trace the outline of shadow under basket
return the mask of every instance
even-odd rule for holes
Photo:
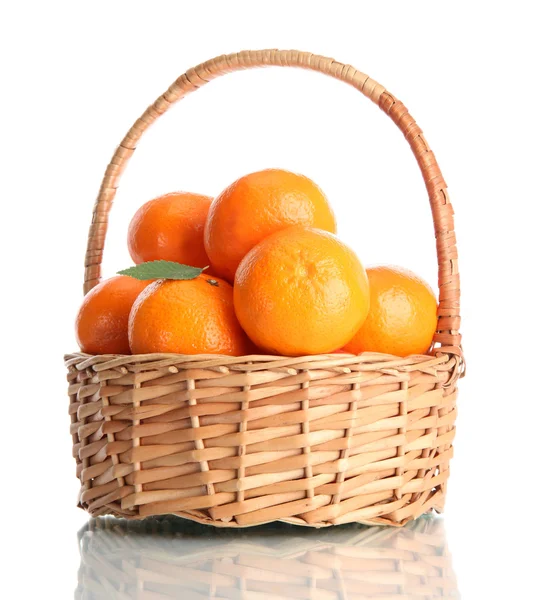
[[[106,171],[94,211],[86,253],[85,293],[98,284],[109,211],[122,173],[144,131],[175,102],[217,76],[240,69],[269,65],[299,67],[322,72],[352,85],[376,103],[402,130],[416,157],[427,188],[434,221],[439,270],[439,298],[438,323],[432,350],[428,354],[403,358],[375,353],[288,357],[259,355],[242,357],[160,354],[127,356],[68,354],[65,358],[68,374],[73,451],[81,484],[78,505],[94,516],[110,514],[131,519],[170,514],[221,527],[246,527],[274,521],[317,527],[353,522],[400,526],[430,510],[443,511],[455,427],[457,380],[465,371],[459,331],[459,280],[452,208],[436,159],[406,107],[379,84],[352,67],[324,57],[298,51],[260,50],[221,56],[187,71],[142,115],[123,139]]]

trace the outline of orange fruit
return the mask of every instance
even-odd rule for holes
[[[237,268],[243,257],[257,244],[271,234],[296,224],[313,227],[336,233],[336,226],[334,214],[325,196],[318,186],[305,176],[279,169],[269,169],[245,175],[230,185],[216,198],[209,209],[204,236],[205,249],[216,274],[232,282]]]
[[[136,264],[157,260],[167,260],[202,268],[209,264],[208,258],[204,248],[203,233],[207,215],[212,199],[204,195],[182,192],[175,192],[158,197],[146,203],[138,209],[130,223],[128,231],[128,246],[131,257]]]
[[[247,354],[251,345],[234,314],[232,288],[226,281],[202,274],[193,280],[156,280],[139,297],[132,308],[129,323],[129,339],[132,352],[136,354],[155,353],[203,354],[220,354],[236,356]]]
[[[128,338],[128,321],[131,307],[138,296],[151,281],[140,281],[127,276],[115,276],[98,284],[85,296],[76,319],[75,330],[78,343],[82,351],[89,354],[130,354]]]
[[[380,266],[367,269],[370,287],[371,304],[369,313],[363,325],[352,340],[343,348],[348,352],[356,354],[367,351],[385,353],[403,357],[413,354],[424,354],[430,349],[437,324],[437,300],[432,290],[426,282],[409,270],[393,266]]]
[[[332,352],[340,348],[352,338],[366,318],[369,306],[369,291],[366,272],[354,252],[330,233],[313,228],[297,226],[272,234],[257,245],[244,257],[237,270],[234,289],[235,310],[239,321],[253,343],[267,352],[292,356]]]

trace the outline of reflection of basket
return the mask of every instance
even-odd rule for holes
[[[406,108],[378,83],[348,65],[304,52],[265,50],[218,57],[186,72],[145,112],[122,141],[106,172],[91,223],[86,261],[86,292],[98,283],[109,210],[122,172],[145,130],[175,102],[212,79],[227,72],[264,65],[293,66],[319,71],[350,84],[378,105],[403,132],[417,158],[428,192],[435,226],[439,269],[439,306],[435,345],[428,355],[400,358],[381,354],[309,356],[291,358],[267,356],[242,357],[158,355],[118,356],[67,355],[67,363],[74,452],[81,486],[79,505],[95,516],[107,514],[135,518],[170,513],[223,527],[241,527],[279,520],[316,527],[351,522],[400,525],[432,509],[442,510],[454,434],[456,382],[463,370],[459,330],[459,281],[452,209],[439,167],[420,130]]]
[[[323,530],[295,530],[289,535],[290,526],[279,524],[263,527],[243,533],[235,530],[207,530],[196,524],[172,519],[154,518],[140,523],[101,518],[90,522],[79,533],[81,557],[77,595],[78,600],[124,600],[133,598],[194,600],[204,598],[259,599],[306,599],[335,600],[460,598],[444,537],[443,521],[424,517],[401,529],[349,525],[342,528]]]

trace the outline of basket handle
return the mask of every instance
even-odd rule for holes
[[[271,49],[267,50],[247,51],[216,57],[189,70],[178,78],[137,120],[121,142],[106,170],[93,211],[86,252],[84,294],[93,288],[100,280],[101,263],[108,222],[108,216],[121,175],[143,134],[153,122],[168,110],[170,106],[216,77],[233,71],[264,66],[292,66],[321,72],[352,85],[375,103],[394,121],[406,138],[418,162],[428,192],[434,223],[438,263],[439,297],[438,323],[434,341],[442,346],[442,351],[461,357],[459,326],[460,291],[456,242],[453,219],[453,211],[447,191],[447,187],[435,158],[420,129],[403,104],[378,83],[349,65],[342,64],[333,59],[300,51]]]

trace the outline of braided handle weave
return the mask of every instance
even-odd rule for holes
[[[203,63],[189,70],[178,78],[137,120],[121,142],[106,170],[94,208],[86,252],[84,294],[92,289],[100,280],[101,263],[108,222],[108,216],[121,176],[141,137],[151,124],[168,110],[170,106],[216,77],[233,71],[264,66],[289,66],[318,71],[350,84],[374,102],[390,117],[403,133],[412,149],[421,170],[428,193],[434,222],[438,262],[439,298],[438,323],[434,341],[442,345],[442,350],[461,356],[459,326],[460,291],[456,242],[453,219],[453,211],[443,177],[435,158],[420,129],[403,104],[378,83],[349,65],[342,64],[330,58],[299,51],[275,50],[244,51],[228,55],[223,55]]]

